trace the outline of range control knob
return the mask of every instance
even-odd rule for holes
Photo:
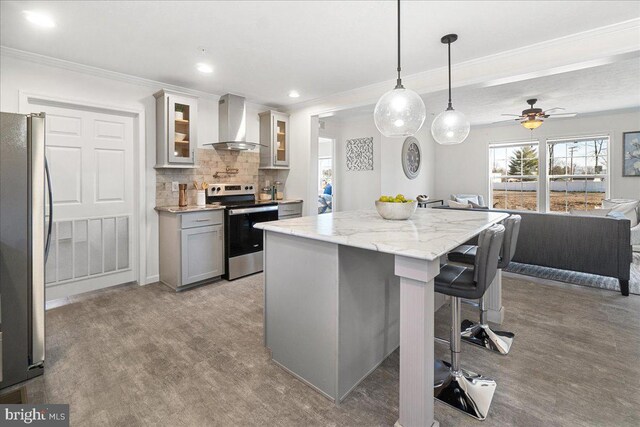
[[[218,187],[217,186],[216,191],[220,192],[218,191],[221,191],[221,189],[222,188]]]
[[[252,190],[253,190],[253,186],[250,186],[249,189]]]
[[[250,188],[247,186],[245,186],[245,190],[248,190]]]

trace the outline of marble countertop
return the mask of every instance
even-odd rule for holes
[[[189,205],[185,207],[173,206],[167,206],[155,207],[155,210],[160,212],[179,213],[199,212],[204,211],[220,210],[226,208],[222,205],[218,204],[208,204],[204,206]]]
[[[476,235],[481,231],[509,216],[505,213],[499,212],[428,209],[419,209],[409,220],[394,221],[381,218],[375,210],[365,210],[341,212],[276,221],[259,223],[254,226],[259,229],[349,246],[432,261],[438,258]]]

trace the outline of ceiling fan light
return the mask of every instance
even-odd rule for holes
[[[543,124],[543,120],[535,118],[530,118],[526,120],[521,122],[521,125],[526,128],[530,130],[532,130],[536,129],[542,125]]]

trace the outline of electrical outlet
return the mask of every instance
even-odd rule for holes
[[[177,182],[172,182],[171,185],[172,191],[175,192],[179,191],[179,183]]]

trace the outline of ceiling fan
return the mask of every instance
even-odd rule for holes
[[[529,104],[530,108],[523,110],[521,114],[502,114],[502,116],[513,116],[517,118],[513,119],[508,119],[518,121],[524,127],[531,130],[535,129],[541,126],[545,119],[552,117],[558,118],[565,117],[574,117],[578,113],[551,113],[560,110],[564,110],[564,108],[556,107],[549,109],[543,111],[541,108],[536,108],[534,107],[538,99],[530,99],[526,101]]]

